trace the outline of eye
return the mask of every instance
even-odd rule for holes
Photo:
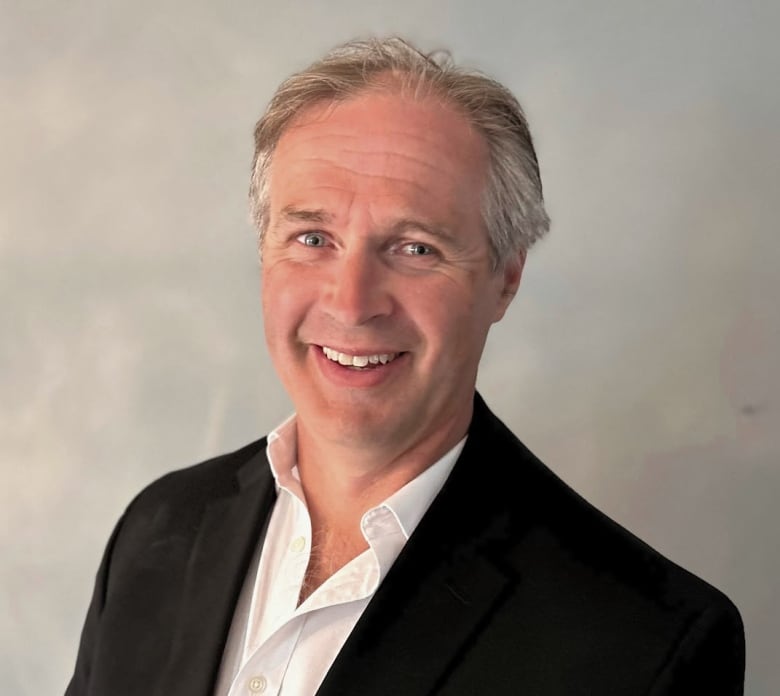
[[[412,242],[403,245],[401,249],[405,253],[411,256],[425,256],[433,254],[434,252],[433,248],[425,244],[418,242]]]
[[[316,232],[308,232],[298,236],[296,239],[303,245],[311,247],[321,247],[326,244],[326,240],[323,234]]]

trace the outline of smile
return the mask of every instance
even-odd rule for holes
[[[391,362],[401,355],[401,353],[387,353],[367,355],[352,355],[341,352],[326,346],[322,346],[322,352],[331,361],[336,362],[343,366],[363,369],[387,364]]]

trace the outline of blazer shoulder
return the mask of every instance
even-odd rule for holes
[[[244,486],[255,480],[271,475],[265,460],[266,437],[262,437],[234,451],[222,454],[193,465],[166,473],[143,488],[128,505],[124,517],[135,517],[142,513],[163,509],[175,509],[186,511],[188,515],[200,509],[211,500],[235,494]]]
[[[740,693],[744,669],[744,628],[738,609],[724,593],[669,559],[586,500],[532,454],[505,425],[485,408],[476,411],[472,445],[465,453],[458,492],[473,502],[485,529],[483,552],[512,579],[513,590],[504,612],[535,627],[529,649],[539,651],[539,659],[562,646],[574,662],[589,660],[588,646],[597,646],[603,655],[630,656],[622,668],[627,684],[641,671],[646,686],[653,684],[652,695],[697,692],[703,674],[713,675],[702,693]],[[688,691],[676,689],[682,684],[692,687]]]
[[[527,553],[538,554],[551,564],[560,563],[559,572],[567,568],[572,577],[593,582],[593,587],[610,588],[615,591],[604,596],[605,602],[615,603],[620,596],[631,595],[669,614],[680,613],[692,621],[706,611],[708,617],[719,616],[731,624],[741,626],[738,610],[724,593],[669,559],[589,502],[540,461],[499,419],[487,410],[486,426],[480,429],[480,439],[488,443],[483,453],[494,460],[497,476],[502,482],[498,492],[500,499],[499,507],[510,511],[513,545],[523,558]]]

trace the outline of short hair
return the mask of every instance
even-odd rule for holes
[[[319,60],[285,80],[276,91],[254,131],[255,148],[250,188],[251,215],[258,231],[261,250],[269,215],[268,175],[274,149],[285,130],[299,113],[319,103],[344,101],[370,91],[399,92],[417,98],[435,96],[461,113],[485,138],[489,152],[487,179],[482,196],[482,217],[488,233],[493,267],[499,268],[521,251],[525,251],[548,231],[550,222],[545,210],[538,162],[525,115],[515,96],[503,85],[479,72],[457,67],[448,52],[423,53],[402,38],[353,40],[332,50]]]

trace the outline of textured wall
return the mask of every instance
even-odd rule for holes
[[[2,584],[0,681],[4,693],[26,696],[61,692],[68,677],[100,552],[114,521],[139,487],[163,472],[245,443],[273,427],[289,409],[263,347],[254,239],[246,220],[245,199],[253,123],[278,81],[332,45],[356,34],[402,32],[429,48],[450,47],[458,60],[483,68],[511,86],[525,103],[537,141],[554,232],[532,253],[517,303],[491,337],[480,380],[487,401],[554,470],[607,512],[676,561],[729,592],[744,613],[748,642],[748,694],[780,692],[775,633],[780,623],[777,600],[780,430],[779,198],[780,50],[774,36],[780,17],[776,2],[494,2],[393,2],[213,2],[0,0],[0,424]]]

